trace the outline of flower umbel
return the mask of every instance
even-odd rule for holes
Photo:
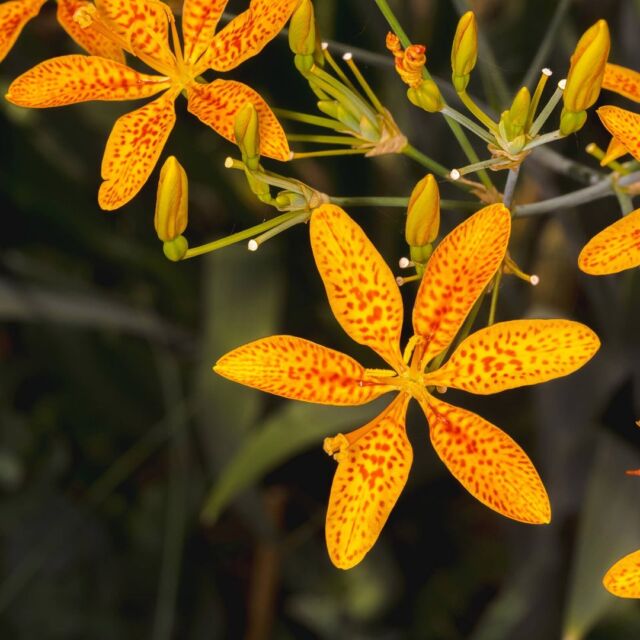
[[[102,165],[103,182],[98,197],[102,209],[116,209],[134,197],[147,180],[175,123],[174,101],[181,92],[186,92],[189,111],[225,138],[234,141],[234,120],[236,112],[248,101],[254,105],[260,116],[261,154],[281,160],[289,160],[290,153],[284,133],[273,112],[254,90],[236,81],[218,79],[206,84],[199,77],[209,69],[224,72],[232,69],[261,50],[283,28],[298,0],[252,0],[249,8],[214,35],[215,29],[228,0],[184,0],[182,15],[182,45],[171,10],[159,0],[96,0],[96,4],[86,3],[74,15],[79,24],[98,31],[156,71],[161,75],[146,75],[113,60],[96,56],[70,55],[50,59],[38,65],[15,80],[9,88],[7,99],[17,105],[28,107],[52,107],[93,100],[125,100],[149,97],[163,91],[161,96],[142,107],[119,118],[114,127],[107,143]]]
[[[434,448],[455,477],[480,501],[507,517],[527,523],[548,523],[551,511],[545,488],[527,455],[507,434],[477,415],[439,400],[431,390],[436,387],[454,387],[483,395],[568,375],[589,360],[600,346],[597,336],[582,324],[561,320],[523,320],[499,323],[471,335],[459,345],[445,365],[431,372],[427,365],[450,345],[470,311],[502,263],[510,236],[510,212],[501,204],[485,207],[453,230],[437,247],[426,267],[413,312],[413,335],[403,355],[399,346],[404,310],[394,275],[359,226],[339,206],[323,205],[312,214],[310,234],[314,256],[336,319],[355,342],[371,347],[392,369],[367,369],[346,355],[300,338],[279,334],[240,347],[220,358],[213,370],[231,380],[284,397],[323,404],[358,405],[394,390],[398,395],[379,416],[360,429],[325,440],[325,450],[335,456],[338,463],[327,511],[326,536],[329,554],[335,566],[346,569],[359,563],[375,542],[407,480],[413,454],[405,429],[405,416],[409,399],[416,398],[426,415]]]

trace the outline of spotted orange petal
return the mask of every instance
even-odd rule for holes
[[[74,14],[80,9],[88,7],[92,4],[86,0],[58,0],[57,5],[57,15],[58,21],[63,28],[78,45],[93,55],[111,59],[121,63],[125,63],[125,57],[121,48],[111,40],[90,25],[83,28],[73,18]]]
[[[413,326],[415,334],[422,337],[425,342],[417,348],[422,349],[422,359],[424,363],[447,347],[453,339],[476,301],[497,271],[505,255],[510,234],[511,220],[509,211],[501,204],[493,204],[482,209],[459,225],[443,239],[428,262],[416,299],[413,314]]]
[[[216,27],[223,12],[228,0],[184,0],[182,12],[182,29],[184,45],[183,50],[185,60],[189,62],[196,62],[209,47],[212,41]]]
[[[12,0],[0,4],[0,62],[4,59],[15,43],[26,23],[38,14],[42,6],[46,0]]]
[[[142,59],[153,68],[162,73],[175,66],[175,60],[169,46],[168,33],[169,26],[168,9],[164,3],[156,0],[94,0],[102,18],[115,32],[129,44],[131,52]]]
[[[344,354],[304,339],[285,335],[276,335],[241,346],[220,358],[214,367],[216,373],[241,384],[283,397],[322,404],[339,405],[361,405],[374,399],[393,388],[384,385],[375,384],[362,366],[355,360]]]
[[[597,109],[597,113],[600,119],[611,135],[618,139],[618,140],[636,160],[640,160],[640,115],[636,113],[610,105],[606,105]]]
[[[613,136],[610,141],[604,156],[600,162],[600,165],[604,167],[610,163],[627,154],[628,152],[625,146]]]
[[[640,598],[640,549],[624,557],[615,563],[607,572],[603,579],[603,585],[609,592],[616,596],[623,598]]]
[[[175,123],[174,102],[177,92],[168,91],[153,101],[134,111],[121,116],[116,122],[108,139],[103,158],[101,172],[104,181],[99,190],[98,200],[101,207],[106,210],[112,210],[120,207],[133,198],[145,183],[153,169]]]
[[[330,305],[336,318],[348,335],[356,341],[373,349],[393,367],[397,370],[402,362],[399,343],[403,320],[403,306],[400,291],[391,271],[365,233],[341,208],[326,203],[314,211],[311,217],[310,230],[311,243],[315,261],[325,286]]]
[[[329,439],[325,443],[325,449],[331,452],[340,449],[335,456],[339,463],[333,480],[326,520],[326,541],[331,560],[339,568],[348,569],[359,563],[375,543],[390,513],[406,483],[413,458],[412,448],[406,436],[405,417],[409,397],[402,392],[389,406],[386,410],[367,425],[347,435]]]
[[[283,161],[289,160],[291,155],[285,134],[278,120],[262,97],[255,91],[243,83],[218,79],[208,84],[191,83],[187,88],[188,94],[188,110],[226,139],[235,143],[234,122],[237,111],[248,102],[252,103],[258,112],[260,136],[260,151],[262,155]]]
[[[148,97],[170,87],[170,81],[164,77],[141,74],[126,66],[111,60],[95,56],[69,55],[50,59],[42,62],[20,76],[10,85],[6,99],[19,106],[38,108],[59,106],[94,100],[118,101]]]
[[[602,84],[602,89],[610,90],[637,102],[640,102],[640,73],[631,69],[618,65],[607,63],[605,68],[605,72]]]
[[[630,213],[604,229],[590,240],[582,250],[578,259],[579,268],[586,273],[593,275],[607,275],[640,266],[640,208]]]
[[[238,66],[245,60],[258,54],[282,29],[291,15],[299,0],[252,0],[248,10],[240,14],[230,22],[227,26],[214,36],[208,56],[208,61],[211,68],[218,71],[228,71]]]
[[[502,430],[475,414],[432,397],[421,402],[429,423],[431,440],[436,452],[451,472],[467,490],[485,505],[507,517],[530,524],[544,524],[550,522],[551,512],[547,493],[536,470],[524,451]]]
[[[570,374],[585,364],[598,350],[600,342],[595,333],[585,325],[573,321],[540,319],[536,320],[517,320],[498,323],[475,332],[462,342],[445,365],[425,378],[426,385],[452,387],[482,395],[494,393],[522,386],[540,383]]]

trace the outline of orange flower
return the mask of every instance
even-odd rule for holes
[[[640,598],[640,549],[617,561],[607,572],[603,579],[603,585],[612,594],[622,598]]]
[[[91,27],[83,29],[73,18],[76,11],[91,4],[85,0],[57,0],[57,17],[60,24],[71,37],[84,49],[92,54],[124,62],[124,55],[121,48],[108,38]],[[4,59],[15,43],[26,23],[36,16],[47,0],[11,0],[0,4],[0,62]]]
[[[285,135],[276,117],[258,93],[242,83],[219,79],[206,84],[199,81],[200,75],[209,69],[228,71],[259,52],[282,29],[299,0],[252,0],[248,9],[215,35],[214,31],[228,0],[184,0],[182,16],[182,46],[170,8],[157,0],[96,0],[96,4],[86,3],[73,17],[81,27],[92,28],[140,59],[161,75],[145,75],[113,60],[95,56],[71,55],[54,58],[41,63],[15,80],[9,88],[7,99],[17,105],[29,107],[52,107],[93,100],[126,100],[148,97],[163,91],[162,95],[144,106],[117,119],[107,143],[102,164],[102,183],[98,199],[102,209],[116,209],[134,197],[147,180],[175,123],[174,101],[181,92],[186,91],[189,111],[225,138],[234,141],[234,120],[236,112],[249,101],[254,105],[260,117],[261,154],[285,161],[290,155]],[[171,30],[173,49],[168,43]]]
[[[301,338],[280,335],[258,340],[222,356],[213,370],[239,383],[288,398],[324,404],[355,405],[366,403],[389,391],[399,394],[379,416],[355,431],[326,439],[324,447],[338,462],[327,511],[326,537],[330,558],[337,567],[346,569],[358,564],[374,544],[406,482],[414,455],[405,430],[405,416],[409,399],[416,398],[429,421],[431,441],[441,459],[464,487],[483,503],[507,517],[527,523],[548,523],[551,509],[543,484],[526,454],[508,435],[476,414],[444,402],[432,394],[433,387],[452,387],[483,395],[548,380],[573,372],[589,360],[599,347],[598,337],[584,325],[564,320],[521,320],[500,323],[473,333],[458,346],[444,366],[430,372],[427,364],[450,346],[468,314],[503,262],[510,233],[510,213],[499,204],[485,207],[456,228],[440,243],[426,266],[413,311],[413,335],[403,355],[399,344],[404,315],[401,294],[392,273],[360,227],[339,207],[325,204],[312,213],[310,234],[313,252],[334,316],[354,341],[371,347],[393,370],[367,369],[346,355]]]

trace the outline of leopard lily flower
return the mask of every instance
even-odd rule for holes
[[[630,213],[604,229],[590,240],[580,253],[578,264],[581,270],[592,275],[607,275],[640,266],[640,208]],[[604,125],[612,136],[612,141],[602,162],[606,164],[629,152],[636,160],[640,160],[640,114],[607,104],[596,111]],[[602,88],[619,94],[640,103],[640,74],[634,70],[608,63],[606,66]]]
[[[92,54],[112,59],[124,63],[124,54],[121,48],[110,39],[92,28],[83,28],[73,19],[74,13],[90,4],[85,0],[57,0],[57,18],[59,23],[68,34],[84,49]],[[4,59],[11,49],[25,26],[29,21],[38,15],[46,0],[10,0],[0,4],[0,62]]]
[[[98,31],[156,71],[159,75],[144,74],[116,61],[99,56],[67,55],[44,61],[15,80],[9,88],[7,99],[20,106],[40,108],[65,105],[93,100],[117,101],[144,98],[163,92],[158,98],[118,119],[108,139],[102,164],[102,179],[98,200],[103,209],[116,209],[134,197],[147,180],[175,123],[174,101],[181,92],[186,92],[189,111],[225,138],[234,142],[234,120],[236,112],[249,101],[254,105],[260,117],[261,154],[281,160],[289,160],[290,153],[284,132],[274,114],[257,92],[240,82],[218,79],[208,83],[201,82],[200,75],[210,69],[226,72],[258,53],[282,29],[299,0],[252,0],[248,9],[213,35],[228,0],[184,0],[182,14],[182,44],[170,9],[158,0],[96,0],[95,4],[86,2],[74,15],[80,25]]]
[[[544,487],[528,456],[508,435],[478,415],[445,402],[433,395],[432,388],[452,387],[483,395],[556,378],[574,371],[588,361],[600,346],[597,336],[583,324],[561,320],[521,320],[496,324],[466,337],[444,366],[429,372],[427,365],[450,345],[469,312],[503,262],[510,233],[510,212],[501,204],[487,206],[458,226],[440,243],[427,264],[413,311],[413,335],[403,354],[399,345],[404,313],[401,294],[391,271],[359,226],[339,207],[327,204],[313,211],[310,228],[312,250],[334,315],[351,338],[375,351],[392,369],[368,369],[347,355],[301,338],[278,334],[240,347],[220,358],[213,370],[231,380],[287,398],[332,405],[361,405],[391,391],[398,394],[381,414],[357,430],[326,439],[324,447],[338,461],[326,519],[326,539],[331,560],[338,568],[349,569],[360,562],[376,541],[407,480],[413,456],[404,425],[408,401],[415,397],[426,415],[434,448],[451,473],[481,502],[509,518],[528,523],[550,522],[550,504]]]

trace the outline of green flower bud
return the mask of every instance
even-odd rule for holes
[[[252,103],[247,102],[240,108],[236,114],[234,122],[234,132],[236,143],[241,151],[243,160],[249,169],[256,170],[258,167],[260,156],[260,143],[259,118],[255,107]]]
[[[478,44],[477,41],[477,26],[474,13],[468,10],[459,20],[453,42],[451,54],[452,76],[452,81],[457,92],[461,92],[465,90],[468,84],[471,72],[475,66],[477,59]]]
[[[159,239],[164,242],[169,242],[180,236],[186,229],[188,222],[188,181],[186,173],[183,168],[174,156],[169,156],[161,169],[158,186],[154,219],[154,226]]]
[[[407,244],[411,247],[422,247],[432,243],[438,235],[440,220],[440,199],[438,186],[436,180],[432,174],[428,174],[417,183],[413,190],[409,201],[405,231],[405,237]]]
[[[310,0],[301,0],[298,6],[290,18],[288,38],[290,48],[295,54],[312,57],[315,51],[317,39],[316,36],[316,28],[313,4]]]
[[[440,92],[436,84],[431,80],[424,80],[416,87],[412,87],[407,90],[407,96],[410,102],[416,106],[428,112],[433,113],[441,111],[444,106],[444,102]]]
[[[180,261],[185,255],[188,249],[188,241],[184,236],[180,235],[172,240],[164,242],[163,247],[164,255],[170,260],[174,262]]]
[[[587,115],[586,111],[573,112],[569,111],[564,107],[561,113],[560,126],[559,128],[562,135],[568,135],[581,129],[586,121]]]

